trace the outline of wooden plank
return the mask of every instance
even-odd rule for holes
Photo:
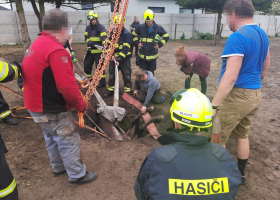
[[[123,99],[129,103],[133,105],[140,110],[144,106],[141,103],[126,93],[125,92],[122,96]],[[158,131],[154,123],[151,123],[151,124],[147,126],[147,128],[152,137],[157,140],[157,138],[161,136]],[[147,112],[146,114],[142,115],[143,119],[144,119],[145,123],[149,121],[150,119],[151,121],[151,117],[149,113]]]

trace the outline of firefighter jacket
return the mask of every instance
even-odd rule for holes
[[[136,29],[140,24],[139,20],[138,22],[134,22],[131,24],[131,28],[135,28]],[[133,30],[131,30],[131,33],[133,33]]]
[[[131,48],[133,37],[131,33],[126,29],[123,27],[118,43],[114,52],[114,56],[121,62],[122,61],[126,58],[131,56],[130,48]],[[108,42],[108,44],[112,44],[111,43],[112,38],[110,38]],[[111,33],[111,37],[112,36],[114,28]]]
[[[142,165],[137,179],[134,186],[136,196],[138,200],[187,200],[234,200],[239,186],[241,183],[241,176],[237,164],[227,150],[219,144],[210,143],[210,138],[200,136],[177,133],[168,133],[158,138],[158,140],[163,146],[155,147],[147,157]]]
[[[7,164],[5,157],[5,153],[9,152],[8,151],[3,140],[2,141],[1,134],[0,135],[0,199],[1,199],[7,196],[13,192],[16,188],[16,183],[15,179],[12,174]],[[17,200],[17,197],[16,198]]]
[[[33,42],[28,51],[28,55],[24,58],[21,69],[22,73],[24,88],[24,103],[26,108],[31,111],[41,113],[57,113],[69,111],[72,108],[82,112],[86,109],[87,105],[82,97],[73,72],[73,63],[69,54],[57,40],[54,40],[50,34],[42,32],[41,36],[39,37]]]
[[[11,64],[5,63],[7,62],[0,61],[0,81],[1,83],[5,83],[13,80],[18,78],[20,75],[20,68],[21,68],[19,64],[15,62]]]
[[[91,24],[87,26],[85,32],[85,40],[87,44],[88,48],[88,51],[95,54],[96,53],[102,53],[102,50],[100,49],[94,48],[93,45],[96,45],[101,46],[105,44],[106,36],[107,36],[105,27],[101,24],[98,21],[97,25],[93,25],[90,23]]]
[[[169,36],[162,26],[159,25],[154,22],[153,25],[153,30],[149,35],[148,27],[146,23],[138,25],[133,34],[134,37],[133,40],[136,44],[141,43],[143,43],[143,47],[139,49],[139,55],[142,60],[148,61],[152,61],[158,58],[158,49],[154,49],[155,43],[154,44],[157,33],[162,39],[158,42],[158,44],[160,48],[166,44],[169,39]],[[138,35],[139,37],[141,39],[138,39]]]

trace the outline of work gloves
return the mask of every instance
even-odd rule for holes
[[[71,50],[71,58],[73,63],[75,64],[75,63],[79,61],[75,58],[74,57],[75,54],[73,50]]]
[[[93,44],[95,43],[91,43],[90,46],[92,49],[96,49],[95,45]]]

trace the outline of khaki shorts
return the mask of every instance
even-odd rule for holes
[[[225,145],[230,135],[231,135],[237,138],[244,138],[242,139],[248,138],[248,131],[252,124],[252,120],[256,114],[260,106],[262,101],[262,97],[261,88],[256,90],[247,89],[239,88],[233,88],[229,95],[227,96],[219,107],[218,113],[221,119],[221,145]]]

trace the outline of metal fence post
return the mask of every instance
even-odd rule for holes
[[[213,35],[215,35],[216,31],[217,19],[217,14],[215,14],[215,18],[214,27]]]
[[[270,17],[272,16],[269,16],[268,24],[267,31],[267,36],[269,32],[270,22]]]
[[[193,14],[193,26],[192,35],[192,39],[195,39],[195,14]]]
[[[173,14],[171,14],[171,29],[170,36],[171,38],[169,39],[171,39],[175,38],[171,36],[173,36],[173,29],[174,21]],[[176,36],[175,37],[176,39]]]

